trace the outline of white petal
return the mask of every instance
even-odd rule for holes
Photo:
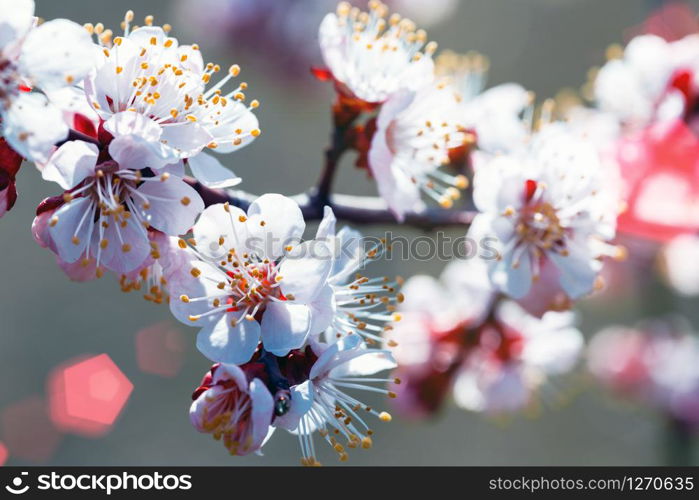
[[[97,130],[99,123],[99,117],[88,101],[85,91],[81,88],[73,86],[47,90],[44,92],[51,103],[62,111],[70,124],[73,119],[75,114],[80,114],[93,123],[95,130]]]
[[[368,349],[366,344],[359,335],[349,335],[336,342],[337,352],[328,363],[322,363],[320,358],[313,368],[319,368],[311,371],[311,376],[316,377],[329,375],[334,377],[371,375],[383,370],[395,368],[397,365],[391,353],[385,350]],[[330,349],[320,357],[327,359]]]
[[[0,52],[9,44],[18,41],[30,28],[33,24],[34,20],[34,12],[35,6],[33,0],[0,0]]]
[[[290,350],[302,347],[308,335],[311,323],[310,311],[307,306],[299,304],[291,304],[283,302],[269,302],[263,314],[261,325],[263,343],[266,350],[277,356],[285,356]]]
[[[270,426],[273,415],[274,400],[265,384],[260,379],[256,378],[250,382],[249,390],[252,406],[251,420],[252,426],[251,439],[251,443],[243,443],[242,450],[245,454],[253,451],[257,451],[264,445],[268,438]]]
[[[2,117],[4,129],[4,136],[13,149],[26,158],[38,162],[44,163],[48,161],[49,155],[54,145],[65,138],[68,133],[68,128],[63,119],[62,113],[55,107],[48,103],[45,96],[37,93],[23,93],[13,100],[9,109]]]
[[[233,187],[243,180],[225,167],[213,156],[202,152],[194,156],[190,157],[187,161],[195,178],[207,187],[220,189]]]
[[[248,238],[247,225],[244,221],[246,217],[244,212],[238,208],[233,206],[227,207],[223,204],[216,204],[208,207],[203,211],[193,228],[193,233],[197,246],[197,250],[207,258],[218,259],[227,253],[228,249],[234,248],[239,255],[246,252]],[[219,244],[223,237],[223,245]]]
[[[249,110],[245,104],[229,101],[228,105],[223,110],[223,114],[215,118],[222,124],[211,126],[209,121],[204,121],[203,124],[207,129],[213,140],[217,145],[216,152],[221,153],[229,153],[239,149],[251,143],[256,137],[251,134],[251,131],[259,128],[258,118]]]
[[[111,48],[109,59],[104,55],[103,49],[96,45],[94,49],[98,58],[98,69],[90,73],[84,82],[85,93],[90,104],[104,120],[108,120],[113,114],[118,112],[122,109],[120,101],[133,93],[133,77],[137,72],[141,73],[140,62],[140,56],[141,48],[126,37],[120,45],[115,45]],[[116,73],[116,67],[122,67],[120,73]]]
[[[311,409],[313,402],[313,386],[312,381],[308,380],[300,384],[290,387],[290,398],[291,402],[289,410],[286,414],[275,418],[274,425],[290,431],[296,430],[302,417]]]
[[[91,213],[85,213],[92,210],[92,201],[88,198],[76,198],[62,206],[54,215],[56,222],[53,226],[49,225],[49,233],[55,244],[60,258],[69,263],[75,262],[83,253],[88,243],[88,231],[93,222]],[[77,244],[73,241],[73,237],[77,238]]]
[[[331,207],[325,205],[323,218],[319,224],[316,234],[316,239],[325,241],[336,236],[336,224],[337,220]]]
[[[465,105],[464,110],[467,125],[475,128],[477,134],[479,150],[493,154],[512,151],[523,144],[528,134],[528,128],[521,116],[526,107],[530,105],[531,100],[530,93],[521,86],[513,83],[507,83],[492,88],[479,95]]]
[[[160,141],[163,131],[160,125],[153,120],[133,111],[124,111],[114,115],[104,123],[104,128],[115,137],[109,145],[109,152],[112,157],[123,168],[138,170],[148,167],[155,169],[159,169],[165,166],[176,162],[179,158],[173,152],[164,147]]]
[[[149,240],[146,234],[144,234],[145,230],[136,219],[135,217],[130,217],[126,222],[125,227],[110,221],[109,226],[104,232],[104,238],[109,241],[108,250],[110,251],[104,253],[102,261],[105,267],[117,273],[127,273],[132,271],[144,263],[144,262],[150,255],[151,249]],[[96,254],[97,250],[98,238],[94,238],[93,243],[94,248],[93,253]],[[96,237],[96,230],[93,236]],[[128,244],[128,248],[123,246]]]
[[[258,456],[264,456],[263,452],[262,454],[262,449],[271,438],[274,434],[277,428],[273,426],[269,426],[267,430],[266,436],[264,438],[260,446],[260,449],[256,450],[255,453]]]
[[[171,296],[170,307],[173,316],[181,322],[191,326],[199,326],[205,321],[217,321],[218,316],[212,315],[194,322],[189,319],[190,315],[195,316],[211,311],[213,298],[221,294],[221,290],[217,288],[217,284],[225,280],[226,275],[214,265],[199,260],[193,260],[188,263],[188,268],[182,273],[181,278],[170,284],[170,292]],[[196,279],[191,273],[192,269],[198,269],[199,275]],[[185,303],[180,299],[184,294],[188,299]],[[210,298],[206,300],[196,300],[204,297]],[[225,315],[222,310],[221,315]]]
[[[531,287],[532,283],[532,276],[531,259],[528,251],[521,253],[518,261],[515,260],[515,253],[518,249],[505,253],[500,261],[498,261],[490,267],[490,274],[492,282],[509,296],[517,299],[525,296]]]
[[[323,19],[319,27],[319,42],[324,62],[333,74],[334,77],[340,81],[344,81],[344,70],[346,63],[341,49],[343,45],[343,33],[340,29],[340,23],[338,17],[333,13],[328,13]]]
[[[265,194],[254,201],[247,210],[249,220],[247,224],[250,237],[250,244],[256,247],[258,255],[275,260],[283,255],[287,246],[298,244],[305,229],[305,223],[303,215],[297,203],[291,199],[279,194]]]
[[[318,335],[322,333],[329,327],[336,312],[336,307],[334,291],[332,286],[327,285],[318,293],[309,305],[311,309],[311,320],[310,335]]]
[[[23,44],[19,62],[22,73],[28,76],[32,83],[42,89],[59,88],[81,81],[93,67],[96,61],[93,43],[87,31],[81,26],[65,19],[56,19],[44,23],[29,32]]]
[[[555,252],[548,252],[547,255],[554,263],[561,273],[561,285],[568,296],[573,299],[577,299],[593,291],[595,280],[599,271],[599,265],[597,261],[591,257],[590,252],[581,245],[569,243],[568,248],[569,252],[567,256],[563,256]]]
[[[57,149],[51,156],[49,162],[42,168],[42,176],[44,180],[56,182],[65,190],[75,187],[87,177],[93,175],[98,156],[98,149],[95,145],[81,141],[68,141]]]
[[[141,208],[141,217],[156,229],[173,236],[184,234],[192,227],[198,214],[204,210],[204,203],[198,193],[181,178],[172,176],[158,182],[145,182],[137,191],[147,197],[150,205],[148,209]],[[141,197],[133,197],[138,207],[143,207]]]
[[[322,350],[312,367],[309,375],[311,380],[326,376],[331,370],[337,366],[336,359],[341,349],[346,350],[351,350],[357,348],[361,343],[361,338],[357,335],[351,335],[343,338],[337,342],[329,345],[325,344],[318,344]]]
[[[168,164],[172,163],[176,159],[167,157],[160,149],[157,144],[148,141],[137,135],[125,135],[114,138],[109,145],[109,152],[113,159],[118,163],[121,168],[135,170],[140,170],[144,168],[159,169]]]
[[[382,107],[377,120],[377,129],[372,140],[369,152],[369,166],[380,194],[396,217],[398,221],[402,221],[406,212],[417,207],[420,203],[420,193],[417,187],[397,166],[401,160],[397,157],[388,145],[387,136],[391,123],[400,113],[409,107],[415,97],[415,92],[403,90],[394,94]]]
[[[179,64],[185,68],[187,68],[197,74],[203,73],[204,69],[204,65],[200,50],[196,50],[190,45],[183,45],[178,48],[178,54]],[[186,56],[185,61],[181,60],[182,56]]]
[[[485,159],[484,164],[477,168],[474,178],[474,202],[479,211],[501,214],[506,207],[519,208],[522,204],[526,175],[520,164],[520,160],[513,156],[503,155],[492,158],[481,155],[480,158]]]
[[[213,138],[206,128],[195,122],[186,121],[186,122],[174,124],[166,124],[162,126],[162,134],[160,138],[167,149],[168,148],[174,150],[174,156],[178,158],[186,158],[195,155],[212,142]]]
[[[185,168],[184,161],[180,161],[170,164],[169,164],[158,170],[158,174],[167,173],[173,175],[177,177],[184,178],[185,176]]]
[[[162,28],[158,26],[143,26],[138,29],[134,30],[129,33],[128,40],[141,47],[148,48],[154,50],[162,50],[164,43],[168,37]],[[152,38],[155,38],[155,44],[150,43]],[[173,43],[177,43],[177,40],[173,38]],[[177,48],[175,45],[173,51]]]
[[[575,364],[579,358],[585,343],[580,332],[576,328],[571,327],[552,330],[541,329],[539,334],[532,336],[525,344],[523,355],[527,362],[540,367],[548,373],[555,374],[568,372]],[[556,312],[547,312],[544,318],[548,315],[557,314]]]
[[[203,327],[197,336],[196,346],[202,354],[212,361],[233,364],[241,364],[250,360],[258,344],[260,337],[260,325],[254,320],[243,320],[238,322],[234,328],[231,324],[232,315],[222,315],[217,322],[211,322]]]
[[[331,371],[330,375],[334,377],[353,376],[369,376],[387,370],[392,370],[398,366],[391,353],[387,351],[382,351],[364,349],[349,359],[343,359],[342,363]]]
[[[334,284],[344,284],[363,264],[365,256],[365,251],[361,233],[348,227],[344,227],[338,232],[333,251],[335,257],[331,273],[330,282]]]
[[[294,301],[307,304],[313,300],[320,291],[327,283],[329,274],[333,265],[333,257],[331,251],[325,243],[317,240],[309,240],[295,247],[282,261],[278,272],[282,276],[281,289],[285,295],[293,295]]]
[[[115,114],[104,123],[104,128],[115,137],[126,135],[136,135],[148,142],[154,142],[159,140],[162,134],[162,127],[156,122],[135,111],[124,111]]]

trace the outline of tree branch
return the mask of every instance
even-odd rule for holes
[[[315,196],[326,205],[331,194],[332,185],[340,159],[347,149],[345,141],[345,135],[348,127],[352,126],[352,121],[346,125],[335,124],[331,139],[331,144],[325,152],[325,163],[317,184]]]
[[[306,220],[322,220],[324,207],[330,206],[339,220],[354,224],[401,224],[390,211],[384,200],[377,197],[344,195],[338,194],[328,195],[326,202],[317,194],[302,193],[289,197],[298,203]],[[423,211],[407,213],[402,224],[408,226],[426,230],[432,230],[443,227],[459,227],[466,230],[476,215],[476,211],[464,210],[449,210],[438,208],[429,208]],[[226,202],[245,210],[258,196],[239,190],[224,190],[207,188],[193,179],[187,179],[188,183],[196,189],[202,197],[206,206]]]

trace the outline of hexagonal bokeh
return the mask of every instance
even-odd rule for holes
[[[7,459],[7,451],[15,458],[36,463],[47,462],[53,455],[61,440],[61,434],[54,426],[48,414],[46,402],[43,398],[37,395],[26,398],[4,408],[0,420],[3,441],[7,448],[4,459]]]
[[[137,359],[139,367],[143,372],[164,377],[174,377],[181,369],[187,344],[181,331],[168,322],[161,322],[138,331],[135,338]]]
[[[51,419],[58,428],[64,431],[88,437],[99,437],[109,432],[125,405],[133,389],[133,385],[107,354],[78,358],[67,362],[53,370],[48,381],[48,387]]]

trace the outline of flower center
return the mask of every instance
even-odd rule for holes
[[[167,36],[171,29],[169,25],[163,25],[164,38],[153,36],[137,48],[139,54],[131,60],[134,41],[128,37],[137,27],[131,27],[134,14],[128,11],[123,22],[124,35],[112,38],[112,30],[105,30],[103,24],[85,25],[89,32],[95,35],[105,57],[105,65],[99,69],[96,92],[91,97],[91,104],[95,109],[113,113],[132,111],[144,115],[160,125],[193,122],[200,122],[210,127],[229,126],[244,116],[245,111],[258,108],[259,102],[255,99],[245,106],[247,83],[241,82],[231,89],[223,90],[230,80],[238,76],[240,72],[239,65],[232,65],[221,79],[207,88],[213,76],[222,70],[218,64],[208,63],[201,68],[193,59],[198,57],[199,45],[178,46],[177,39]],[[259,129],[234,128],[224,138],[234,146],[239,146],[250,136],[257,137],[260,133]],[[153,16],[145,16],[145,26],[153,26]],[[219,146],[215,140],[207,146],[213,149]],[[117,80],[117,85],[99,85]]]
[[[210,309],[205,313],[197,315],[190,315],[190,321],[196,321],[204,316],[223,313],[238,313],[229,321],[234,328],[243,319],[250,321],[259,319],[267,304],[270,300],[283,301],[294,298],[290,296],[284,296],[279,287],[281,277],[278,273],[277,265],[268,259],[260,259],[254,255],[246,253],[239,255],[236,250],[232,248],[223,259],[217,263],[222,272],[216,286],[221,292],[217,295],[194,298],[183,295],[179,298],[184,302],[206,300],[209,304]],[[197,267],[193,267],[190,272],[196,278],[201,277],[201,272]],[[188,243],[181,239],[179,247],[186,248]]]
[[[539,203],[532,206],[528,206],[522,213],[519,224],[517,226],[517,231],[523,241],[533,244],[544,249],[550,249],[557,245],[562,245],[565,235],[565,229],[562,227],[555,208],[550,203]]]
[[[566,253],[565,246],[566,229],[562,224],[558,214],[558,210],[549,202],[544,200],[542,196],[545,190],[545,186],[533,180],[526,180],[524,190],[524,205],[517,215],[516,230],[518,237],[518,242],[532,245],[542,250],[558,250],[562,253]],[[511,216],[516,213],[512,207],[505,210],[504,216]]]
[[[285,300],[277,283],[277,270],[274,263],[266,260],[261,262],[253,262],[246,260],[242,262],[233,260],[233,255],[229,253],[232,261],[225,260],[226,264],[230,264],[233,269],[225,272],[228,277],[228,286],[233,293],[227,297],[226,303],[230,305],[228,311],[250,310],[249,315],[254,317],[271,297],[281,300]],[[249,259],[249,257],[244,255],[243,259]]]
[[[212,397],[207,397],[207,405],[203,412],[202,419],[202,426],[205,432],[211,433],[216,440],[223,440],[224,445],[233,455],[237,455],[239,451],[244,451],[252,444],[251,425],[251,415],[252,405],[250,397],[241,391],[233,381],[225,380],[216,384],[223,390],[218,394]]]

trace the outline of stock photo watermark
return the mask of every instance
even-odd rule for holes
[[[497,239],[492,237],[476,239],[465,236],[455,237],[440,231],[430,235],[423,235],[412,237],[397,235],[390,231],[381,236],[362,236],[357,233],[327,238],[318,238],[306,241],[296,238],[281,240],[270,233],[263,237],[251,237],[246,239],[242,245],[236,245],[252,255],[264,256],[284,254],[286,259],[305,259],[309,258],[323,260],[329,259],[340,260],[362,259],[366,256],[373,259],[380,258],[387,261],[450,261],[456,259],[464,260],[478,257],[484,260],[496,260],[499,256]],[[217,243],[212,243],[211,251],[216,249]]]

